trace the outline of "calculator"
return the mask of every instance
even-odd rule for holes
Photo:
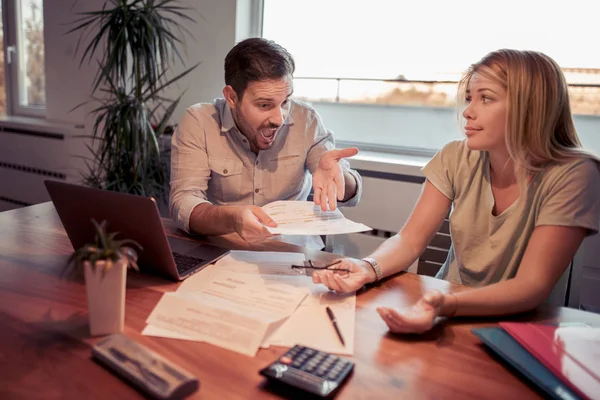
[[[353,370],[354,366],[353,362],[339,356],[300,345],[296,345],[270,365],[260,370],[260,374],[266,377],[271,381],[281,383],[305,391],[322,398],[331,398]]]

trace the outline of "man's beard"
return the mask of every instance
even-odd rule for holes
[[[240,112],[233,115],[237,127],[241,134],[246,137],[251,144],[253,144],[255,148],[260,148],[259,144],[260,144],[257,136],[259,135],[270,145],[272,144],[276,136],[277,131],[280,127],[274,124],[270,124],[262,125],[257,129],[256,135],[253,134],[253,130],[250,125]]]

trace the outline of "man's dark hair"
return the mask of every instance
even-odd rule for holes
[[[238,43],[230,50],[225,59],[225,83],[233,88],[237,95],[241,99],[245,90],[250,82],[255,81],[280,79],[286,76],[293,74],[295,69],[295,63],[290,53],[286,49],[272,41],[262,38],[249,38]]]

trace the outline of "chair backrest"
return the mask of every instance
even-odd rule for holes
[[[449,220],[447,215],[435,236],[421,255],[418,260],[417,273],[422,275],[435,276],[445,261],[451,245],[451,241],[449,224]]]
[[[548,297],[545,302],[545,304],[558,307],[563,307],[568,305],[568,301],[570,285],[571,281],[571,275],[573,266],[573,262],[570,262],[568,266],[563,273],[561,277],[556,284]]]

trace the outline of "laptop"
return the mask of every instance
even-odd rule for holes
[[[105,220],[107,232],[119,232],[115,239],[131,239],[136,241],[142,246],[142,250],[137,249],[139,271],[161,276],[176,281],[185,279],[229,253],[227,249],[180,238],[168,237],[165,233],[157,205],[153,198],[99,189],[57,181],[47,180],[44,183],[72,245],[76,249],[94,241],[95,229],[91,221],[93,219],[100,223]]]

